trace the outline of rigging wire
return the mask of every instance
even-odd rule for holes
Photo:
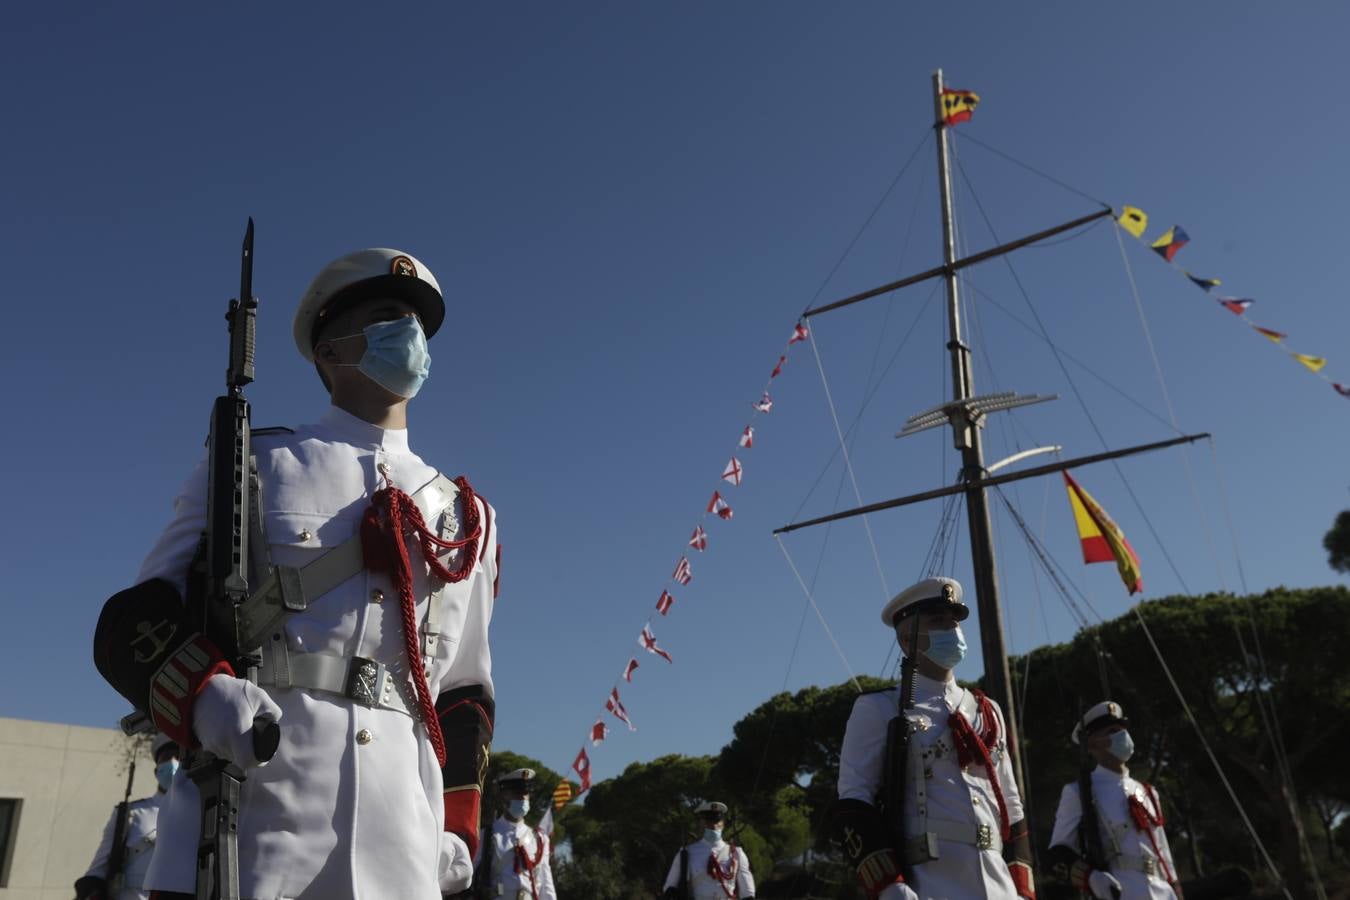
[[[780,535],[774,536],[797,581],[840,658],[856,690],[861,694],[862,690],[852,667],[824,617],[814,598],[813,594],[802,578]]]
[[[860,507],[863,503],[855,472],[828,384],[820,354],[818,343],[818,329],[813,328],[812,338],[808,342],[812,348],[817,367],[845,465],[849,475],[855,498]],[[891,597],[868,517],[864,515],[861,517],[883,591],[883,602]]]
[[[1111,205],[1040,170],[968,134],[964,134],[963,139],[972,143],[1049,181],[1085,199],[1098,204],[1107,209],[1113,209]]]
[[[1048,332],[1009,256],[1004,255],[1003,260],[1038,326],[1052,349],[1052,353],[1062,373],[1068,382],[1086,418],[1104,449],[1108,449],[1108,444],[1087,403],[1064,363],[1057,349],[1049,339]],[[1111,464],[1152,536],[1172,572],[1185,593],[1191,593],[1185,581],[1143,506],[1117,461],[1112,460]],[[958,165],[958,170],[965,181],[977,208],[992,233],[997,234],[988,215],[969,181],[963,168]]]
[[[860,238],[869,226],[907,170],[917,157],[919,152],[931,137],[926,131],[907,160],[902,166],[881,198],[874,207],[806,305],[803,310],[803,314],[812,307],[833,278]]]
[[[1072,362],[1089,375],[1146,414],[1161,424],[1169,428],[1173,428],[1172,423],[1151,409],[1141,401],[1131,396],[1108,379],[1094,370],[1086,363],[1069,353],[1023,320],[974,282],[967,281],[968,285],[985,300],[1017,324],[1053,348],[1066,359]]]
[[[1119,229],[1113,229],[1142,329],[1150,354],[1162,396],[1174,429],[1181,433],[1180,426],[1151,333],[1133,273]],[[1214,563],[1220,586],[1226,591],[1227,586],[1215,547],[1208,518],[1205,514],[1191,464],[1189,448],[1182,446],[1180,450],[1187,478],[1200,520],[1205,541],[1211,559]]]

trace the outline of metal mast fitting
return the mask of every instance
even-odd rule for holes
[[[1001,392],[978,397],[973,397],[944,404],[914,415],[907,419],[903,428],[894,437],[905,437],[946,423],[967,422],[976,427],[982,427],[984,418],[989,413],[1017,408],[1057,399],[1058,395],[1032,395],[1020,396],[1013,392]]]

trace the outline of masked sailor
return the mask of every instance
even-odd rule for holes
[[[483,840],[475,876],[475,896],[488,898],[505,897],[511,900],[558,900],[551,869],[550,840],[540,829],[526,824],[525,817],[530,809],[530,795],[536,786],[535,773],[531,768],[521,768],[502,775],[497,780],[500,813]]]
[[[251,541],[253,555],[297,573],[288,601],[269,607],[283,619],[262,641],[260,662],[254,671],[233,671],[214,635],[200,633],[200,617],[184,612],[188,573],[207,521],[207,463],[198,466],[176,498],[176,515],[141,567],[139,584],[107,601],[95,637],[95,662],[105,678],[175,740],[234,762],[245,770],[238,830],[239,887],[242,897],[392,897],[431,900],[468,885],[478,833],[479,800],[494,712],[487,633],[500,568],[495,513],[465,480],[442,477],[409,446],[408,407],[429,373],[427,339],[440,329],[446,310],[437,282],[422,262],[396,249],[365,249],[340,258],[321,270],[300,300],[292,327],[298,352],[315,366],[332,402],[317,424],[252,433],[265,539]],[[148,884],[161,893],[192,893],[201,813],[196,785],[179,772],[163,812]],[[460,428],[474,389],[452,355],[450,390],[443,405]],[[265,766],[254,754],[253,735],[270,721],[280,725],[280,745]],[[268,581],[258,575],[235,622],[251,622]]]
[[[907,753],[899,752],[905,743],[888,741],[888,728],[902,706],[899,687],[863,695],[854,703],[841,750],[835,832],[870,898],[888,900],[1034,897],[1029,835],[1011,762],[1002,713],[994,702],[978,691],[958,687],[952,671],[964,657],[966,645],[959,623],[969,616],[958,581],[940,576],[924,580],[897,595],[882,609],[881,620],[894,630],[908,666],[914,666],[914,701],[903,710],[911,729]],[[889,807],[882,788],[889,774],[897,788]]]
[[[1106,700],[1090,708],[1076,725],[1070,738],[1084,751],[1085,765],[1080,781],[1063,786],[1051,840],[1050,856],[1055,873],[1083,892],[1103,900],[1172,900],[1182,895],[1164,827],[1165,821],[1157,791],[1151,785],[1131,779],[1126,764],[1135,749],[1121,705]],[[1084,809],[1095,809],[1095,815],[1084,816]]]
[[[755,896],[755,886],[748,859],[744,851],[734,843],[725,842],[722,837],[727,810],[725,803],[713,801],[700,804],[695,813],[703,827],[703,837],[681,849],[673,861],[664,885],[663,899],[669,900],[749,900]]]
[[[77,900],[146,900],[150,894],[144,886],[145,877],[156,841],[158,816],[174,774],[179,768],[179,746],[164,734],[158,734],[152,741],[151,754],[155,763],[156,793],[150,797],[129,802],[124,813],[122,803],[117,806],[106,825],[99,845],[87,872],[74,884]],[[114,843],[120,837],[122,848],[120,854],[114,852]]]

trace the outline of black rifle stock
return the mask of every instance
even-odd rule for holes
[[[207,527],[190,586],[189,609],[204,633],[216,644],[238,673],[243,673],[256,662],[248,655],[257,648],[240,646],[236,609],[248,597],[250,568],[256,565],[249,543],[258,504],[256,476],[250,469],[250,409],[242,389],[254,380],[257,299],[252,296],[253,222],[250,217],[242,247],[240,297],[230,301],[226,316],[230,337],[225,395],[216,398],[212,411],[208,453]],[[186,772],[199,789],[202,803],[202,820],[197,855],[196,900],[239,900],[237,844],[241,786],[246,777],[237,765],[202,751],[193,752]],[[274,754],[281,735],[277,723],[256,721],[252,737],[255,757],[264,762]]]
[[[888,722],[882,792],[882,815],[902,867],[905,847],[904,818],[904,804],[912,728],[906,713],[914,706],[917,644],[919,633],[919,615],[914,613],[911,631],[910,653],[903,653],[901,665],[902,673],[897,715]]]
[[[1086,746],[1087,734],[1082,734],[1079,741],[1080,753],[1079,791],[1081,811],[1080,822],[1080,832],[1082,839],[1081,851],[1091,868],[1100,871],[1109,871],[1101,835],[1100,822],[1093,796],[1091,775],[1093,768]],[[1112,887],[1112,896],[1118,900],[1120,892]]]

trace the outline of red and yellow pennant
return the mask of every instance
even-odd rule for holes
[[[970,120],[980,100],[979,96],[971,91],[952,89],[944,89],[941,93],[944,125],[953,125]]]
[[[1075,522],[1080,539],[1085,563],[1115,562],[1123,582],[1130,594],[1143,590],[1139,559],[1119,528],[1096,501],[1076,482],[1068,472],[1063,473]]]

